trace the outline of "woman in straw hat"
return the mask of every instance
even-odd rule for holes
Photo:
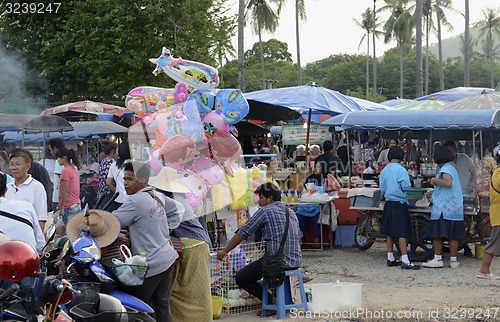
[[[210,240],[203,227],[199,221],[184,194],[190,190],[179,182],[177,171],[168,167],[164,167],[157,176],[151,178],[149,184],[168,196],[184,204],[185,212],[179,227],[173,230],[171,234],[176,241],[182,246],[179,254],[173,279],[170,300],[172,316],[174,321],[184,322],[197,321],[212,321],[212,304],[210,270]]]
[[[150,171],[149,167],[141,162],[127,162],[124,166],[124,187],[128,197],[124,202],[113,214],[119,221],[122,228],[128,227],[129,236],[133,255],[138,255],[142,252],[146,253],[147,262],[149,267],[143,285],[128,288],[127,292],[148,303],[153,299],[157,321],[164,322],[172,321],[170,309],[170,293],[171,277],[175,262],[178,257],[177,253],[170,243],[169,231],[178,227],[184,212],[184,208],[182,204],[159,193],[154,191],[148,186]]]

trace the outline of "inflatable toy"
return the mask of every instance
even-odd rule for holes
[[[136,87],[129,92],[125,100],[125,106],[129,109],[137,113],[152,112],[160,112],[165,110],[172,106],[186,101],[189,95],[186,84],[178,83],[174,89],[170,89],[148,86]]]
[[[225,123],[230,124],[234,124],[242,120],[249,112],[249,106],[247,101],[239,89],[222,89],[217,92],[215,99],[215,110],[223,114]]]
[[[177,135],[170,138],[162,145],[160,149],[159,154],[163,161],[169,164],[176,164],[185,165],[189,164],[194,160],[196,152],[196,147],[194,141],[190,138],[184,135]]]
[[[193,99],[196,104],[198,111],[199,112],[201,117],[205,114],[209,112],[213,109],[215,98],[213,94],[210,90],[196,90],[189,95],[189,99]]]
[[[224,180],[225,176],[221,167],[206,156],[201,155],[194,160],[192,166],[188,169],[197,174],[206,182],[209,187],[212,187],[218,184]]]
[[[218,130],[213,133],[211,144],[212,148],[212,153],[215,160],[221,163],[225,164],[229,164],[237,162],[242,153],[241,147],[239,143],[235,137],[229,133]]]
[[[204,130],[207,136],[207,138],[211,138],[214,132],[218,130],[226,132],[230,132],[230,127],[225,121],[224,115],[221,114],[216,111],[211,111],[207,113],[206,113],[201,120],[203,126],[203,130]]]
[[[180,178],[179,182],[188,188],[189,192],[185,194],[186,198],[193,209],[197,208],[200,205],[207,194],[208,190],[208,186],[206,184],[198,175],[193,172],[189,170],[182,170],[178,173]]]
[[[195,89],[215,89],[219,84],[219,79],[217,69],[205,64],[180,58],[173,58],[168,50],[164,46],[160,57],[156,59],[152,58],[149,60],[153,63],[157,65],[153,73],[156,76],[163,71],[163,72],[176,81],[183,83]]]

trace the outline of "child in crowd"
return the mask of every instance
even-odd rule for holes
[[[401,163],[404,157],[404,152],[399,146],[394,146],[389,149],[387,156],[390,162],[382,171],[380,177],[380,182],[381,192],[386,199],[383,211],[381,225],[381,233],[386,234],[387,256],[387,265],[390,267],[399,266],[403,269],[409,269],[413,270],[420,269],[420,266],[412,264],[408,259],[407,250],[407,238],[412,237],[412,229],[409,211],[409,206],[405,191],[411,188],[409,176],[407,172]],[[394,239],[398,241],[401,253],[401,259],[402,263],[394,257],[393,250]]]
[[[434,258],[423,264],[424,267],[433,268],[439,268],[444,267],[442,257],[443,239],[448,240],[450,253],[450,268],[456,268],[460,266],[457,260],[457,254],[459,241],[464,240],[466,236],[464,224],[463,203],[462,189],[460,184],[458,172],[452,162],[454,159],[454,154],[450,149],[444,146],[438,146],[434,152],[434,162],[437,163],[440,169],[436,176],[430,179],[430,184],[435,186],[432,195],[432,200],[433,206],[431,214],[430,235],[433,241],[434,251]]]

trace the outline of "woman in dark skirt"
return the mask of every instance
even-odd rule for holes
[[[434,157],[434,162],[437,163],[440,169],[436,176],[430,179],[430,184],[434,185],[434,190],[432,194],[432,200],[433,206],[431,214],[430,235],[433,241],[434,251],[434,258],[423,264],[424,267],[435,268],[439,268],[444,267],[442,257],[443,239],[448,240],[450,252],[450,268],[456,268],[460,266],[457,260],[458,245],[460,241],[465,239],[466,235],[464,224],[463,203],[462,189],[460,184],[458,172],[453,164],[454,156],[451,150],[443,146],[435,148]]]
[[[412,233],[412,229],[408,206],[408,202],[405,191],[411,188],[411,186],[408,173],[401,163],[405,154],[403,150],[397,146],[389,148],[388,154],[389,164],[385,166],[380,175],[380,182],[381,192],[385,197],[385,203],[383,211],[381,226],[381,233],[386,234],[387,254],[387,265],[390,267],[401,265],[401,269],[418,269],[421,267],[410,263],[407,253],[407,239],[411,237]],[[393,244],[396,239],[400,247],[401,255],[401,261],[395,259],[393,252]]]

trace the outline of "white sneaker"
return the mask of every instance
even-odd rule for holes
[[[496,280],[500,280],[500,276],[497,275],[493,273],[486,274],[482,273],[479,273],[475,276],[478,278],[483,279]]]
[[[458,268],[460,265],[461,264],[457,261],[450,261],[450,267],[453,268]]]
[[[440,268],[444,267],[443,261],[441,260],[436,260],[434,257],[433,259],[427,262],[422,264],[423,267],[430,268]]]

